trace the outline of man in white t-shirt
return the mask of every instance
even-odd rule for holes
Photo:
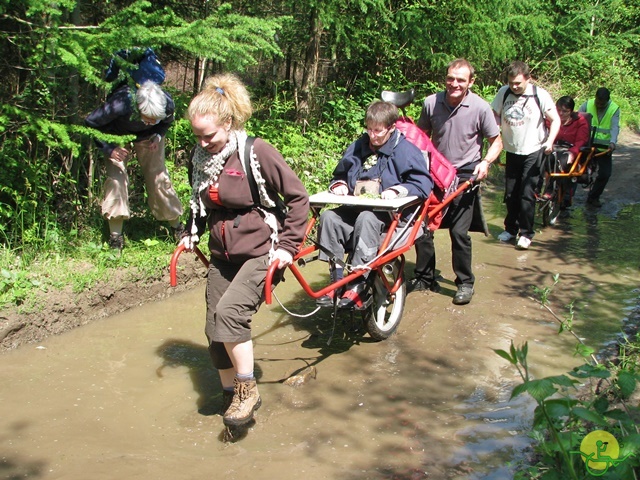
[[[552,98],[547,91],[532,84],[528,65],[520,61],[513,61],[507,68],[508,85],[501,87],[491,105],[501,125],[503,144],[506,155],[505,184],[505,201],[507,208],[507,215],[504,222],[505,230],[497,237],[501,242],[508,242],[517,238],[516,249],[528,249],[534,234],[535,200],[535,190],[539,179],[543,155],[551,152],[561,122]],[[545,124],[545,118],[550,121],[548,132]]]

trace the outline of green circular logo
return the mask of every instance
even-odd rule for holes
[[[618,459],[620,452],[619,444],[614,436],[606,431],[596,430],[585,436],[580,445],[580,450],[583,460],[589,470],[606,470]]]

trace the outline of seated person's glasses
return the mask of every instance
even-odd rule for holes
[[[369,135],[373,137],[381,137],[387,134],[391,128],[392,127],[388,127],[384,129],[373,129],[367,128],[366,130]]]

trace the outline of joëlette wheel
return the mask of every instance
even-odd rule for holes
[[[363,320],[367,331],[372,338],[379,341],[386,339],[395,332],[401,320],[405,304],[406,296],[406,285],[404,281],[393,295],[391,295],[380,278],[376,277],[373,286],[373,302],[363,314]]]

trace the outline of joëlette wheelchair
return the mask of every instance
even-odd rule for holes
[[[440,163],[430,162],[430,170],[437,187],[427,199],[408,197],[389,200],[359,196],[339,196],[325,191],[310,196],[310,207],[312,215],[308,222],[304,238],[292,263],[288,268],[308,296],[315,300],[334,291],[333,315],[335,320],[338,310],[348,310],[351,316],[360,313],[364,328],[371,338],[378,341],[386,339],[396,331],[401,320],[406,300],[406,285],[404,273],[405,253],[413,248],[416,239],[424,230],[425,226],[431,230],[437,229],[450,202],[466,190],[473,187],[474,178],[458,184],[455,169],[451,167],[456,182],[449,184],[452,171],[444,172],[447,168],[444,158]],[[350,265],[314,240],[314,229],[322,210],[332,205],[371,210],[389,215],[390,223],[375,257],[364,265]],[[344,267],[344,278],[314,290],[303,275],[302,270],[309,263],[318,260],[320,250],[325,252],[330,259]],[[349,283],[366,275],[365,299],[361,306],[344,309],[338,307],[339,292]],[[395,104],[403,111],[414,99],[416,93],[412,90],[403,93],[383,92],[383,99]],[[277,269],[277,263],[273,263],[267,272],[264,293],[265,304],[271,304],[274,279]],[[177,261],[185,247],[178,246],[170,261],[170,278],[172,287],[177,284]],[[195,246],[194,251],[204,264],[209,265],[206,256]],[[405,115],[399,119],[399,123],[414,123]],[[432,158],[440,152],[429,152]]]
[[[562,143],[555,144],[553,153],[544,157],[542,168],[542,181],[540,185],[539,192],[536,196],[537,209],[541,216],[543,226],[551,226],[556,224],[561,212],[571,205],[577,185],[581,185],[586,189],[590,189],[597,174],[597,158],[601,157],[610,153],[612,149],[598,145],[594,141],[596,130],[592,127],[589,141],[586,146],[582,147],[579,153],[571,164],[567,164],[564,159],[568,150],[573,145]]]

